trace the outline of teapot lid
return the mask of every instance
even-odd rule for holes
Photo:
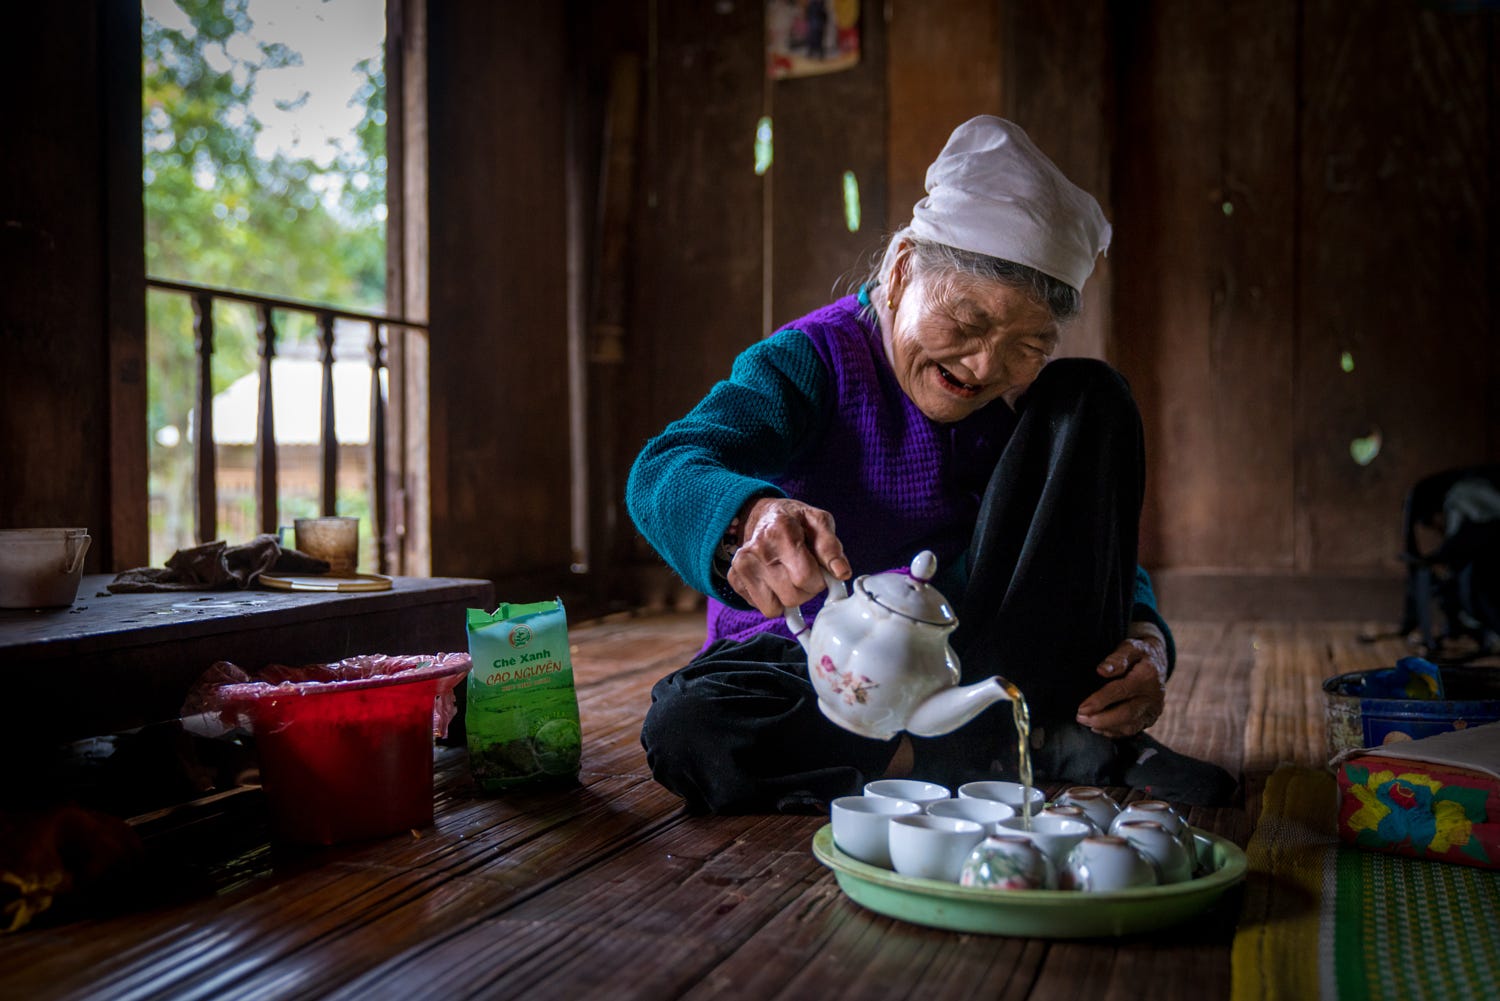
[[[957,625],[957,619],[946,598],[929,582],[936,572],[937,562],[934,552],[924,550],[914,558],[908,571],[895,571],[865,576],[859,580],[859,588],[875,603],[897,614],[923,623],[946,626]]]

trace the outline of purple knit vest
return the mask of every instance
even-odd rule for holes
[[[775,481],[789,496],[829,511],[856,576],[904,567],[924,548],[938,556],[940,570],[955,563],[969,546],[983,490],[1014,425],[1013,412],[999,402],[955,424],[938,424],[925,417],[900,387],[886,357],[880,331],[855,296],[847,296],[788,326],[808,337],[829,374],[830,409],[822,432],[791,461],[785,474]],[[722,638],[743,640],[768,629],[790,637],[783,619],[768,619],[753,609],[744,612],[709,599],[707,642]],[[824,598],[820,596],[802,607],[810,623]]]

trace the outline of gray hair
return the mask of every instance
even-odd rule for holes
[[[956,248],[937,242],[912,238],[908,227],[898,231],[891,236],[878,263],[865,282],[872,289],[887,280],[902,242],[909,247],[912,266],[919,272],[926,274],[958,274],[999,283],[1022,292],[1037,303],[1046,307],[1056,322],[1062,324],[1078,315],[1083,304],[1080,292],[1062,281],[1026,265]]]

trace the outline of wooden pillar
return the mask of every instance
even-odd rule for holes
[[[212,358],[214,347],[213,297],[208,292],[192,295],[197,373],[194,416],[195,541],[201,543],[213,540],[217,537],[216,462],[212,408],[213,397],[212,374]]]
[[[278,524],[277,454],[274,425],[274,411],[272,385],[272,363],[275,353],[275,331],[272,308],[262,303],[258,308],[259,399],[255,451],[255,473],[258,521],[261,532],[275,534]]]
[[[317,315],[321,370],[320,470],[321,474],[320,500],[322,516],[337,515],[337,480],[339,447],[337,438],[333,372],[334,356],[334,314],[324,312]]]
[[[109,399],[108,422],[109,459],[106,492],[109,531],[89,555],[86,572],[95,567],[119,571],[148,563],[147,384],[145,257],[141,127],[141,4],[114,3],[98,5],[103,83],[96,91],[102,104],[103,236]],[[29,83],[24,115],[47,118],[54,113],[36,105],[35,95],[47,86],[32,76],[21,76]],[[9,156],[33,158],[39,146],[7,130],[12,147]],[[17,40],[56,37],[47,32],[33,34],[8,17],[7,28]],[[69,286],[89,270],[79,259],[66,254]],[[71,131],[77,127],[72,109],[59,117],[59,127]],[[48,181],[71,196],[71,186],[55,177]]]
[[[384,385],[381,375],[385,362],[380,323],[371,320],[368,353],[370,367],[369,464],[370,519],[376,545],[377,572],[386,573],[390,564],[390,551],[393,541],[389,523],[387,495],[387,416]]]

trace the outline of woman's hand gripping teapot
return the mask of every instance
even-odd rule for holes
[[[825,716],[843,728],[870,738],[889,740],[903,729],[919,736],[935,736],[959,728],[995,702],[1008,699],[1008,683],[997,677],[960,688],[959,662],[947,639],[959,623],[943,595],[928,583],[937,571],[935,554],[925,550],[914,557],[909,572],[895,571],[856,578],[851,595],[842,581],[825,572],[829,597],[810,628],[797,607],[786,608],[785,619],[792,633],[808,653],[809,673]]]

